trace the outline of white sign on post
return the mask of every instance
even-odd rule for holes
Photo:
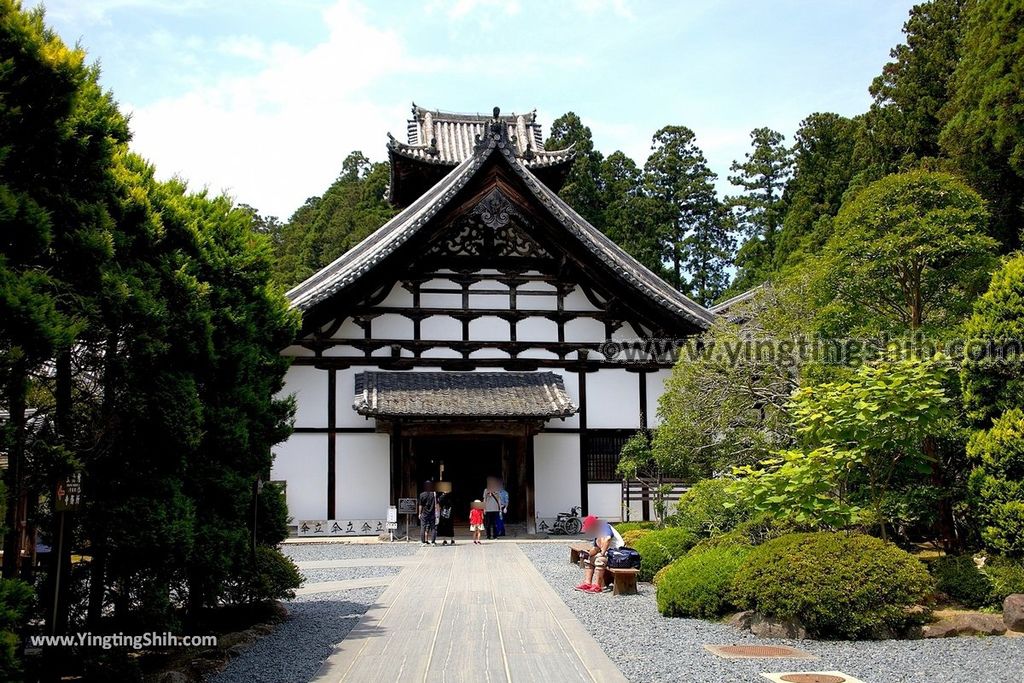
[[[390,530],[395,530],[398,526],[398,514],[396,506],[389,506],[387,511],[386,524],[386,528]]]

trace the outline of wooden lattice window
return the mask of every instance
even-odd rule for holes
[[[635,432],[631,430],[591,430],[583,435],[583,448],[587,466],[587,478],[589,482],[616,482],[621,481],[615,471],[621,456],[621,449]]]

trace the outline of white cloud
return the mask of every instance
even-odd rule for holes
[[[409,58],[398,35],[369,24],[359,6],[343,0],[323,12],[329,37],[308,50],[241,37],[222,43],[220,50],[252,59],[259,65],[250,75],[228,78],[193,89],[182,95],[130,108],[135,150],[156,163],[160,176],[181,175],[196,188],[204,186],[215,192],[223,191],[266,212],[286,217],[312,193],[320,192],[336,177],[345,154],[360,147],[373,157],[384,144],[383,134],[388,125],[401,127],[407,104],[372,101],[367,87],[396,72],[413,72],[429,62]]]
[[[572,4],[577,11],[589,15],[603,14],[610,11],[613,14],[622,18],[631,20],[635,18],[627,0],[574,0]]]

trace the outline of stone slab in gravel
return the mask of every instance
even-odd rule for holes
[[[566,563],[564,544],[524,544],[519,546],[628,679],[637,683],[659,682],[714,683],[764,683],[763,672],[838,670],[872,683],[1021,683],[1024,666],[1024,638],[985,637],[930,640],[838,642],[766,640],[722,624],[690,619],[667,619],[657,612],[653,585],[640,583],[640,594],[633,596],[592,595],[572,590],[581,579],[581,570]],[[722,660],[703,649],[704,644],[787,644],[810,652],[821,659],[812,663],[793,660]]]

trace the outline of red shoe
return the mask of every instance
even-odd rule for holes
[[[575,587],[575,590],[587,592],[589,592],[591,585],[592,584],[585,583],[581,583]]]
[[[583,589],[587,592],[594,593],[602,593],[603,589],[599,585],[595,584],[590,584],[587,588]]]

